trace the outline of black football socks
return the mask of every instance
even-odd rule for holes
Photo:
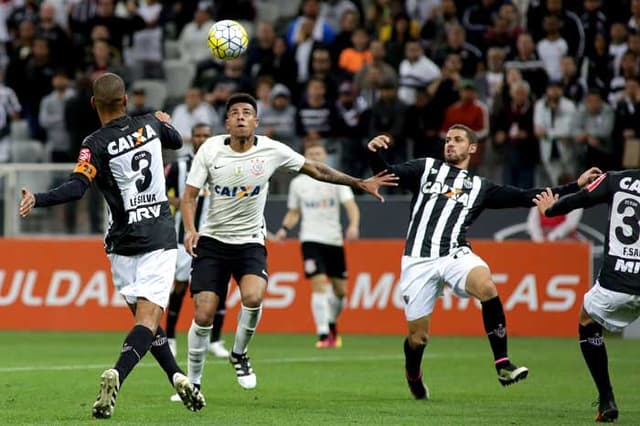
[[[502,304],[498,295],[494,298],[481,302],[484,327],[487,334],[494,357],[496,369],[498,370],[503,366],[509,363],[509,359],[507,353],[507,344],[506,321]]]
[[[599,324],[591,323],[585,326],[579,325],[579,340],[580,346],[583,356],[598,390],[600,397],[604,398],[612,396],[612,389],[608,369],[608,358],[602,328]]]
[[[120,384],[121,385],[129,374],[146,353],[149,349],[154,338],[154,336],[150,329],[141,325],[135,325],[131,330],[125,340],[122,347],[121,353],[116,363],[114,368],[118,371]]]

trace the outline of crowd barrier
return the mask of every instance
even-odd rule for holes
[[[130,315],[111,283],[110,267],[99,239],[0,239],[0,329],[31,330],[127,330],[132,324]],[[472,240],[472,249],[489,263],[503,303],[511,335],[544,336],[575,336],[577,320],[582,298],[591,281],[590,245],[576,242],[544,243],[540,244],[524,241],[497,242]],[[362,240],[347,243],[347,262],[349,270],[348,297],[339,325],[342,333],[405,334],[406,328],[398,286],[400,260],[404,242],[400,240]],[[259,328],[260,332],[303,332],[314,333],[315,329],[310,310],[310,284],[304,279],[299,241],[289,240],[283,243],[268,243],[269,285],[264,302],[264,312]],[[438,300],[432,321],[432,335],[484,335],[479,304],[475,300],[456,298],[447,289]],[[227,302],[228,312],[224,331],[234,331],[240,300],[237,286],[232,282]],[[190,323],[193,311],[190,299],[186,297],[178,328],[185,331]]]

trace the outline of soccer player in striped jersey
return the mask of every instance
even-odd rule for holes
[[[188,284],[191,266],[191,257],[186,251],[183,244],[184,230],[180,208],[180,200],[193,159],[192,154],[170,164],[166,171],[167,176],[166,181],[169,203],[176,208],[175,219],[178,242],[178,252],[175,279],[167,310],[166,334],[173,354],[177,354],[177,344],[175,336],[175,330],[184,297]],[[220,305],[214,316],[213,326],[210,336],[209,352],[219,358],[227,358],[229,354],[220,338],[225,315],[225,301],[221,300]],[[203,123],[196,123],[191,130],[191,138],[194,156],[204,141],[212,136],[212,129],[210,125]],[[201,191],[197,201],[194,221],[195,220],[197,230],[204,221],[209,204],[209,198],[205,191]]]
[[[608,219],[608,231],[605,235],[604,256],[603,265],[593,286],[585,295],[579,319],[579,340],[582,353],[599,393],[596,422],[614,422],[619,416],[609,375],[608,358],[604,338],[603,327],[612,332],[619,332],[640,317],[640,170],[613,171],[602,175],[586,188],[578,192],[559,199],[548,190],[537,195],[534,201],[545,216],[552,217],[565,214],[577,208],[586,208],[606,202],[609,208]]]
[[[286,236],[288,231],[302,218],[299,237],[302,244],[305,276],[310,279],[312,285],[311,308],[318,336],[317,348],[341,347],[342,341],[337,332],[337,320],[342,310],[344,298],[346,294],[347,274],[340,218],[340,205],[344,206],[349,222],[345,235],[348,240],[358,239],[360,213],[352,191],[349,187],[317,181],[306,175],[299,175],[291,181],[288,197],[288,210],[283,220],[281,228],[276,234],[276,239],[282,241]],[[305,148],[305,157],[310,160],[325,162],[327,158],[326,147],[320,143],[312,143]],[[330,292],[326,290],[329,283],[333,286]]]
[[[509,385],[527,377],[529,369],[512,364],[507,351],[507,336],[505,314],[488,266],[480,257],[473,253],[466,239],[466,230],[485,208],[533,207],[532,199],[541,189],[522,189],[510,186],[497,185],[484,178],[472,174],[467,171],[471,155],[477,150],[477,138],[474,132],[466,126],[457,124],[450,127],[446,133],[443,162],[429,157],[389,166],[379,154],[372,154],[371,165],[374,171],[389,170],[398,177],[400,186],[412,190],[411,214],[401,266],[400,286],[409,331],[404,343],[406,377],[410,389],[415,399],[428,399],[429,393],[422,380],[421,360],[427,343],[431,314],[437,299],[446,283],[459,298],[473,296],[481,302],[483,322],[493,354],[499,382],[503,385]],[[555,193],[564,194],[575,192],[595,178],[601,171],[594,167],[580,176],[577,182],[553,189]],[[387,149],[392,141],[387,135],[380,135],[368,142],[368,149],[373,152]]]
[[[192,256],[191,290],[194,302],[194,318],[188,334],[189,357],[188,362],[188,374],[194,384],[200,384],[210,330],[219,301],[226,297],[229,280],[233,276],[240,290],[241,305],[234,343],[229,359],[235,370],[239,385],[246,389],[256,388],[257,380],[247,354],[248,346],[255,332],[262,310],[262,301],[266,290],[268,277],[264,242],[266,234],[264,212],[270,178],[276,170],[303,173],[321,181],[352,186],[382,199],[378,191],[381,186],[396,186],[396,177],[384,172],[363,181],[342,173],[320,162],[308,160],[284,144],[255,133],[258,124],[256,100],[248,94],[236,93],[227,100],[225,126],[230,134],[218,135],[206,140],[194,158],[181,201],[181,207],[185,231],[184,246]],[[197,231],[194,219],[198,194],[205,185],[210,189],[210,205],[204,225]]]

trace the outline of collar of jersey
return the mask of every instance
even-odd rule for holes
[[[226,137],[224,141],[224,145],[230,145],[231,140],[230,137]],[[257,146],[258,142],[258,137],[254,135],[254,141],[253,145],[256,146]]]

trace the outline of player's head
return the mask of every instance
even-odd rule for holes
[[[225,122],[225,126],[227,130],[232,137],[244,138],[254,136],[255,129],[257,128],[259,121],[257,117],[257,103],[254,97],[246,93],[235,93],[229,97],[226,103],[225,112],[226,117]]]
[[[448,129],[445,137],[444,156],[446,162],[457,167],[464,168],[468,166],[470,155],[476,152],[477,148],[477,137],[474,131],[462,124],[455,124]]]
[[[307,159],[320,162],[325,162],[327,158],[327,153],[325,145],[319,141],[315,141],[305,144],[304,155]]]
[[[99,114],[112,114],[121,112],[125,113],[127,102],[127,98],[124,81],[118,75],[111,73],[105,73],[96,79],[93,83],[93,95],[91,99],[92,106],[97,110]]]
[[[196,153],[200,147],[206,140],[212,136],[212,130],[211,126],[205,123],[200,122],[194,125],[191,130],[191,139],[194,153]]]

